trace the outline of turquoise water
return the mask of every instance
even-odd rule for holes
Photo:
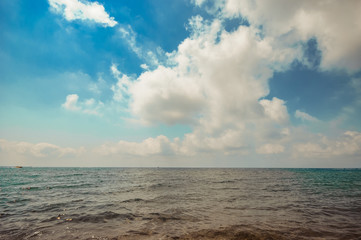
[[[100,168],[0,168],[0,239],[192,239],[265,239],[361,239],[361,170],[357,169],[215,169]]]

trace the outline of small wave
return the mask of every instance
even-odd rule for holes
[[[172,220],[181,220],[181,217],[177,216],[175,216],[172,214],[153,213],[149,214],[153,217],[150,218],[153,220],[157,220],[163,222],[169,221]]]
[[[233,180],[225,180],[223,181],[217,181],[212,183],[234,183],[237,181]]]
[[[79,173],[75,173],[73,174],[67,174],[54,176],[54,178],[66,178],[79,176],[83,176],[85,174]]]
[[[288,238],[284,237],[283,234],[275,231],[254,230],[244,229],[241,227],[235,226],[225,228],[217,229],[205,229],[197,231],[185,233],[181,235],[174,235],[170,233],[160,233],[156,231],[152,231],[151,229],[133,230],[129,230],[126,234],[118,236],[115,238],[119,240],[132,239],[164,239],[169,240],[173,239],[184,240],[193,240],[216,239],[218,240],[223,239],[252,240],[283,240]]]
[[[30,191],[37,191],[43,189],[41,187],[27,186],[28,187],[24,187],[20,188],[23,190]]]
[[[126,233],[130,234],[128,236],[136,235],[145,236],[150,236],[156,234],[158,234],[158,232],[153,231],[145,229],[146,230],[139,230],[141,231],[134,230],[130,230]]]
[[[46,212],[51,212],[58,211],[60,209],[64,209],[67,205],[67,203],[65,202],[60,202],[62,203],[45,204],[42,205],[33,209],[29,211],[32,212],[37,213]]]
[[[143,202],[144,200],[140,198],[133,198],[135,199],[130,199],[122,201],[122,203],[126,203],[139,202]]]
[[[92,214],[84,215],[76,217],[72,217],[72,221],[75,222],[83,222],[98,223],[102,223],[106,222],[106,220],[116,219],[125,220],[134,220],[137,216],[131,213],[123,213],[125,214],[116,213],[111,211],[107,211],[97,214]]]
[[[173,186],[170,185],[161,183],[157,183],[157,184],[150,185],[148,188],[152,189],[163,188],[169,188]]]
[[[226,227],[228,228],[213,230],[215,229],[206,229],[198,231],[185,234],[175,238],[177,239],[182,240],[213,239],[236,239],[243,240],[241,239],[250,240],[280,240],[287,239],[280,234],[276,232],[266,231],[260,231],[244,230],[240,229],[236,226],[234,227]]]
[[[195,222],[199,219],[191,215],[183,213],[181,210],[172,210],[174,211],[170,211],[170,213],[160,213],[156,212],[150,213],[142,217],[142,220],[153,221],[157,222],[158,223],[163,223],[171,221],[176,221],[191,222]]]
[[[222,188],[212,188],[210,189],[217,190],[240,190],[240,188],[236,187],[224,187]]]
[[[10,204],[25,203],[31,200],[32,199],[26,198],[10,198],[12,199],[6,198],[0,198],[0,203],[6,203]]]
[[[2,213],[0,213],[0,219],[3,218],[9,217],[13,215],[12,214]]]
[[[93,184],[85,183],[83,184],[79,184],[65,185],[61,185],[49,186],[48,189],[64,189],[79,188],[93,187]]]
[[[13,182],[8,185],[10,186],[12,186],[25,185],[32,183],[28,181],[24,182],[18,181],[20,182]]]

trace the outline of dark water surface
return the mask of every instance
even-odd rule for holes
[[[361,239],[361,170],[309,169],[177,169],[105,168],[0,168],[0,239]]]

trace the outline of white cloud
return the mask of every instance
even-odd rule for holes
[[[22,155],[32,157],[44,158],[55,157],[55,158],[75,156],[83,152],[85,150],[82,148],[77,149],[71,148],[66,148],[60,147],[56,145],[48,143],[39,143],[35,144],[27,142],[23,142],[9,141],[4,139],[0,139],[0,151],[2,154],[7,153],[18,155]]]
[[[66,97],[66,101],[62,106],[66,109],[72,111],[77,111],[81,109],[79,108],[81,107],[77,106],[79,97],[77,94],[71,94]]]
[[[115,64],[112,64],[111,69],[111,71],[115,79],[116,78],[117,79],[117,83],[116,84],[111,86],[111,90],[113,91],[113,100],[117,101],[118,102],[125,101],[129,94],[128,92],[129,90],[130,85],[131,85],[133,80],[128,76],[127,75],[120,72]]]
[[[136,40],[136,34],[133,30],[130,25],[125,26],[127,27],[119,27],[118,31],[120,32],[121,36],[128,44],[131,49],[138,57],[142,57],[142,49],[139,47],[138,46]]]
[[[178,51],[171,60],[177,66],[171,67],[160,66],[156,70],[147,72],[141,75],[131,90],[133,98],[132,108],[134,113],[147,121],[154,121],[169,123],[185,122],[195,117],[196,113],[207,114],[211,114],[212,110],[224,111],[223,107],[227,107],[226,101],[235,94],[239,97],[245,89],[242,85],[250,84],[255,86],[254,90],[260,91],[262,97],[267,91],[265,83],[248,79],[247,71],[251,71],[252,63],[252,55],[249,62],[245,59],[249,56],[242,56],[242,51],[248,52],[247,47],[242,44],[242,39],[247,45],[248,37],[252,34],[246,29],[240,29],[238,36],[224,34],[224,39],[218,45],[214,43],[216,28],[220,31],[219,26],[210,27],[209,31],[198,38],[188,38],[179,46]],[[233,43],[232,41],[240,41],[239,47],[230,51]],[[237,103],[230,101],[229,107],[236,107]],[[260,94],[253,92],[254,93],[245,95],[245,98]],[[256,51],[253,58],[258,58]],[[242,60],[244,60],[244,66],[242,66]],[[257,96],[252,99],[257,99]]]
[[[138,43],[137,37],[138,37],[136,33],[130,25],[123,26],[118,27],[118,31],[120,35],[119,37],[125,41],[125,42],[128,46],[137,56],[139,58],[146,63],[141,65],[141,66],[144,70],[148,70],[150,68],[155,68],[163,61],[164,57],[166,54],[160,47],[154,48],[147,46],[147,44],[142,44]],[[148,45],[152,45],[153,44],[149,44]]]
[[[200,156],[205,155],[209,157],[210,156],[216,153],[220,153],[224,155],[245,155],[249,154],[250,147],[249,142],[245,141],[245,137],[246,133],[239,130],[233,129],[227,129],[222,131],[218,134],[212,135],[206,133],[203,128],[198,128],[193,132],[185,135],[184,141],[178,141],[178,154],[188,156]]]
[[[170,64],[142,74],[130,89],[132,99],[131,108],[134,114],[146,122],[161,122],[169,124],[189,122],[193,123],[194,131],[184,136],[184,140],[177,144],[179,154],[191,155],[207,152],[217,151],[222,152],[236,152],[240,154],[250,153],[254,148],[258,154],[274,154],[288,151],[286,145],[292,146],[293,142],[298,142],[297,137],[290,126],[289,117],[286,104],[282,99],[274,98],[270,100],[264,99],[269,92],[268,81],[275,70],[280,71],[286,70],[294,59],[300,59],[302,55],[300,49],[299,41],[305,41],[314,35],[303,37],[299,34],[292,33],[297,26],[288,26],[289,23],[275,17],[276,24],[285,24],[278,29],[266,29],[262,32],[253,26],[241,26],[232,33],[224,31],[221,21],[217,20],[211,22],[203,20],[199,15],[191,19],[189,25],[192,35],[186,39],[178,46],[178,50],[168,55]],[[314,122],[318,120],[308,114],[297,110],[295,116],[301,119]],[[261,25],[257,14],[254,21],[250,13],[251,24]],[[231,9],[235,9],[238,15],[240,10],[236,7],[227,6]],[[255,6],[247,5],[245,9],[259,6]],[[289,17],[293,18],[293,13],[287,13]],[[299,142],[307,142],[307,138]],[[345,65],[348,70],[353,68]],[[300,5],[294,4],[296,9]],[[227,3],[239,3],[228,1]],[[275,141],[270,145],[269,141]]]
[[[306,113],[299,110],[296,110],[295,115],[295,117],[300,119],[304,121],[316,122],[320,121],[318,119]]]
[[[136,81],[129,85],[130,107],[133,114],[138,117],[145,123],[164,123],[168,124],[191,123],[194,129],[192,133],[186,134],[183,141],[177,140],[175,152],[182,155],[192,155],[209,152],[222,152],[226,154],[246,154],[259,145],[259,139],[275,137],[279,139],[288,137],[273,128],[277,125],[288,125],[288,115],[284,100],[276,98],[269,100],[263,99],[269,92],[267,80],[272,76],[274,69],[287,68],[297,54],[290,49],[280,49],[272,47],[272,40],[260,38],[258,29],[250,27],[240,26],[236,31],[229,33],[224,30],[220,21],[208,22],[198,16],[190,19],[190,24],[192,35],[186,39],[178,46],[178,50],[168,55],[168,66],[159,66],[140,75]],[[119,72],[113,71],[116,76]]]
[[[138,117],[145,123],[164,123],[168,124],[189,123],[193,126],[194,131],[185,135],[183,140],[176,139],[172,143],[174,154],[186,156],[193,156],[214,153],[246,155],[252,153],[253,149],[258,148],[263,141],[281,140],[288,138],[289,133],[284,135],[284,127],[279,130],[282,125],[287,127],[289,117],[284,101],[277,98],[270,100],[263,99],[269,92],[267,80],[272,76],[274,69],[287,68],[297,54],[291,49],[280,49],[272,47],[272,40],[260,38],[258,29],[250,27],[240,26],[236,31],[229,33],[224,30],[220,21],[208,22],[198,16],[190,19],[190,24],[192,35],[186,39],[178,46],[178,50],[168,55],[168,65],[164,66],[160,65],[156,69],[145,72],[129,85],[130,107],[133,114]],[[279,147],[273,147],[275,152],[284,151]],[[117,71],[112,72],[117,75]]]
[[[336,139],[330,139],[324,136],[320,136],[309,141],[304,143],[295,144],[293,150],[294,157],[323,158],[330,158],[342,156],[355,156],[359,158],[361,155],[361,133],[352,131],[346,131],[343,135]]]
[[[338,69],[345,69],[350,72],[357,72],[361,67],[361,27],[361,15],[359,14],[361,7],[361,2],[357,0],[343,1],[334,1],[322,0],[318,1],[302,0],[296,2],[285,0],[270,1],[250,0],[226,0],[223,10],[225,17],[241,16],[247,18],[251,25],[256,26],[262,26],[265,36],[277,39],[279,43],[287,46],[296,44],[301,41],[304,42],[311,38],[316,37],[319,47],[322,52],[321,68],[326,70],[335,68]]]
[[[277,122],[282,123],[287,123],[289,118],[286,106],[284,101],[275,97],[271,100],[264,99],[260,101],[260,103],[264,108],[265,114],[272,119]]]
[[[97,101],[93,98],[89,99],[84,100],[86,101],[81,102],[77,101],[79,100],[79,96],[76,94],[69,94],[66,98],[66,102],[62,104],[62,107],[67,110],[76,112],[80,112],[93,115],[101,115],[100,111],[103,107],[104,105],[101,101]]]
[[[130,106],[134,114],[147,122],[161,122],[169,124],[191,122],[196,128],[197,132],[211,134],[230,129],[237,131],[253,121],[272,121],[282,123],[287,122],[288,118],[287,110],[282,100],[275,98],[271,101],[267,100],[258,101],[269,93],[267,80],[272,76],[274,68],[280,66],[287,67],[293,59],[287,56],[293,53],[284,50],[272,49],[271,42],[259,37],[259,31],[251,27],[240,26],[237,30],[231,33],[225,32],[220,21],[209,22],[205,21],[200,17],[196,17],[191,20],[192,36],[184,40],[178,47],[178,51],[169,56],[172,64],[168,66],[159,66],[156,70],[144,72],[137,80],[131,88],[132,102]]]
[[[69,21],[78,20],[88,20],[96,22],[101,24],[104,26],[114,27],[117,23],[114,19],[114,17],[110,17],[108,13],[105,11],[104,6],[97,2],[91,2],[84,0],[48,0],[51,7],[55,12],[63,15],[65,19]]]
[[[243,131],[227,130],[217,137],[207,136],[203,138],[197,133],[186,134],[184,141],[177,138],[171,140],[161,135],[154,138],[148,138],[141,142],[120,141],[115,143],[109,142],[98,146],[83,148],[85,147],[74,148],[62,147],[49,143],[35,143],[11,141],[0,139],[0,164],[4,165],[64,166],[98,166],[106,163],[116,166],[158,166],[169,166],[176,160],[180,166],[211,166],[216,162],[209,162],[214,160],[218,162],[217,166],[229,164],[230,159],[238,158],[235,166],[240,166],[252,159],[250,166],[260,166],[256,159],[267,159],[268,156],[277,154],[277,158],[282,154],[280,161],[286,160],[284,167],[326,166],[331,167],[359,167],[361,154],[361,132],[346,131],[343,135],[331,139],[321,135],[316,135],[296,130],[289,140],[278,142],[261,144],[253,151],[249,144],[252,139],[243,139]],[[202,159],[208,159],[200,165]],[[263,162],[264,166],[273,166]]]
[[[171,143],[167,137],[161,135],[155,138],[148,138],[141,142],[118,141],[118,143],[106,143],[94,149],[95,153],[106,156],[112,156],[116,155],[124,156],[128,155],[135,156],[141,156],[162,155],[166,155],[173,154],[173,149],[174,145]]]
[[[144,70],[148,70],[149,68],[150,67],[146,64],[141,64],[140,67]]]
[[[99,95],[101,94],[103,90],[107,89],[107,84],[105,80],[103,79],[101,75],[97,78],[99,79],[95,82],[90,82],[88,85],[88,90],[94,94]]]
[[[205,2],[208,0],[192,0],[192,1],[195,5],[200,6]]]
[[[285,151],[285,147],[279,144],[265,144],[257,148],[257,153],[262,154],[276,154],[281,153]]]
[[[204,103],[201,91],[199,87],[191,78],[177,75],[177,72],[171,69],[160,66],[160,67],[151,72],[146,72],[141,75],[131,88],[130,92],[131,92],[133,100],[131,104],[132,112],[148,123],[155,122],[161,122],[169,124],[179,123],[183,123],[192,121],[192,117],[200,111]]]

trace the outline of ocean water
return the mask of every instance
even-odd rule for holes
[[[0,239],[361,239],[361,170],[347,169],[199,169],[128,168],[0,168]]]

